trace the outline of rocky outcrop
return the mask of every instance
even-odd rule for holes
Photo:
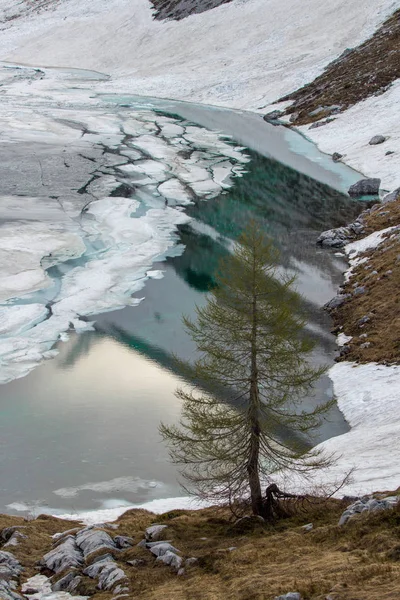
[[[381,181],[379,178],[366,178],[359,181],[351,186],[348,191],[349,195],[353,197],[372,196],[379,196],[379,189]]]
[[[337,525],[341,526],[345,525],[350,519],[360,514],[379,512],[379,511],[393,509],[400,501],[400,496],[389,496],[382,499],[367,496],[356,500],[353,504],[349,505],[342,514]]]
[[[385,136],[381,135],[376,135],[372,137],[369,142],[369,145],[378,145],[385,142],[387,138]]]
[[[22,597],[15,590],[18,584],[18,579],[24,569],[12,553],[5,551],[0,551],[0,598],[3,600],[22,600]]]

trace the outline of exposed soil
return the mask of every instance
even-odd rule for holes
[[[128,577],[131,591],[128,596],[132,599],[155,600],[162,598],[178,600],[272,600],[276,595],[290,591],[300,591],[304,600],[324,600],[330,592],[332,600],[397,600],[400,596],[400,508],[356,517],[344,527],[337,527],[338,518],[350,501],[330,500],[312,500],[296,506],[293,516],[279,522],[273,527],[258,523],[248,528],[233,526],[230,512],[223,508],[213,508],[196,511],[174,511],[158,516],[142,510],[127,511],[118,521],[118,530],[105,527],[111,535],[129,535],[137,543],[142,540],[145,528],[154,522],[168,525],[167,537],[185,558],[194,557],[200,559],[194,565],[186,568],[184,576],[178,576],[171,568],[156,563],[149,551],[136,545],[117,554],[116,558]],[[26,568],[22,582],[38,571],[34,564],[51,548],[52,534],[70,529],[77,524],[44,516],[27,523],[20,518],[1,515],[0,528],[24,524],[28,529],[22,530],[27,537],[16,547],[9,548]],[[93,594],[94,600],[110,600],[114,595],[96,590],[94,581],[84,576],[84,593]],[[301,526],[313,522],[313,530],[306,533]],[[136,559],[142,561],[138,567],[130,566],[127,562]]]
[[[292,115],[291,120],[294,125],[302,125],[320,120],[343,111],[349,107],[373,95],[378,95],[386,91],[393,82],[400,77],[400,10],[397,10],[376,32],[373,36],[357,48],[348,49],[338,58],[327,66],[324,72],[312,82],[292,93],[280,99],[279,101],[293,101],[292,105],[285,111],[287,115]]]
[[[154,9],[154,15],[155,19],[160,20],[172,19],[175,20],[181,20],[193,14],[202,13],[217,7],[223,4],[231,2],[233,0],[149,0]]]
[[[344,285],[344,293],[353,293],[345,304],[331,312],[336,327],[353,338],[347,345],[339,360],[349,360],[361,363],[374,362],[389,364],[400,364],[400,230],[388,233],[387,239],[374,250],[370,250],[359,256],[368,260],[354,268],[353,274],[348,283]],[[374,207],[363,219],[366,235],[393,226],[400,225],[400,196],[396,201]],[[359,295],[353,294],[356,286],[364,286],[365,292]]]

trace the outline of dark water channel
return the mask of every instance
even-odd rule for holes
[[[181,326],[181,313],[193,315],[195,304],[202,305],[219,261],[250,219],[256,217],[281,250],[282,268],[298,275],[298,290],[304,295],[310,333],[318,341],[313,360],[316,364],[332,363],[335,352],[334,338],[329,333],[330,321],[320,307],[334,295],[345,266],[342,258],[316,248],[315,241],[319,231],[343,224],[359,212],[359,207],[343,193],[259,153],[252,152],[246,175],[235,180],[235,186],[215,200],[198,203],[187,210],[194,220],[180,228],[180,240],[186,249],[175,256],[164,257],[153,267],[164,272],[163,279],[150,280],[137,296],[145,298],[138,306],[95,316],[96,330],[79,335],[71,334],[70,341],[59,345],[59,355],[23,378],[1,387],[0,434],[0,511],[45,510],[75,511],[141,503],[157,498],[181,495],[176,470],[168,461],[167,453],[158,436],[159,421],[171,422],[178,419],[180,408],[173,391],[183,380],[174,355],[189,361],[196,351]],[[347,426],[338,410],[334,408],[316,433],[314,443],[346,431]],[[318,384],[314,397],[303,400],[308,407],[332,397],[331,381],[324,376]]]

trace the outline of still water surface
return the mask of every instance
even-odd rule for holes
[[[189,207],[187,211],[194,220],[180,229],[180,242],[186,246],[182,255],[162,258],[153,268],[164,271],[163,279],[149,281],[138,296],[145,299],[137,306],[96,316],[96,331],[77,335],[72,332],[69,342],[59,344],[59,355],[24,378],[2,386],[0,410],[0,469],[1,475],[0,510],[10,512],[23,510],[71,512],[145,502],[153,499],[181,495],[176,468],[168,462],[167,452],[158,435],[158,423],[178,420],[181,406],[173,391],[184,382],[174,355],[190,361],[196,349],[181,327],[181,314],[193,315],[195,304],[203,305],[218,262],[250,218],[256,217],[275,241],[282,254],[282,268],[298,275],[298,290],[304,295],[310,330],[318,344],[312,360],[317,364],[332,362],[335,351],[334,339],[329,333],[330,321],[320,307],[334,295],[344,267],[343,260],[332,253],[316,249],[315,240],[319,231],[342,224],[359,212],[357,205],[340,191],[357,179],[357,174],[333,165],[334,189],[294,169],[266,156],[267,140],[260,141],[258,133],[254,144],[260,152],[252,151],[247,175],[236,180],[233,188],[218,198]],[[316,434],[314,442],[345,432],[348,427],[338,410],[334,408]],[[332,391],[329,379],[325,377],[318,383],[316,396],[303,401],[310,407],[331,397]],[[323,181],[329,180],[329,165],[322,155],[320,170],[315,162],[309,169]],[[249,134],[241,123],[239,137],[250,145]],[[219,129],[224,129],[224,120],[218,116]],[[268,152],[274,155],[274,137]],[[204,116],[197,116],[198,123],[205,124]],[[289,438],[293,432],[281,433]]]

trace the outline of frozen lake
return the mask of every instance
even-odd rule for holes
[[[101,94],[101,76],[96,74],[3,65],[0,75],[8,93],[0,112],[3,142],[0,148],[0,269],[0,437],[0,511],[66,512],[127,505],[180,494],[176,473],[157,434],[160,420],[171,422],[179,416],[180,407],[173,390],[183,381],[174,355],[190,360],[195,350],[181,327],[181,313],[192,314],[195,304],[203,303],[219,258],[226,253],[250,217],[257,217],[282,251],[282,268],[298,275],[298,290],[304,295],[311,332],[319,342],[313,361],[332,363],[335,347],[328,318],[320,308],[335,293],[344,265],[341,259],[314,246],[319,231],[344,223],[360,211],[343,192],[360,176],[343,165],[335,164],[302,137],[284,128],[275,128],[254,114],[138,97],[118,97]],[[333,410],[315,437],[315,442],[346,431],[347,426],[338,410]],[[315,398],[304,399],[307,404],[325,401],[333,392],[328,378],[320,380]]]

